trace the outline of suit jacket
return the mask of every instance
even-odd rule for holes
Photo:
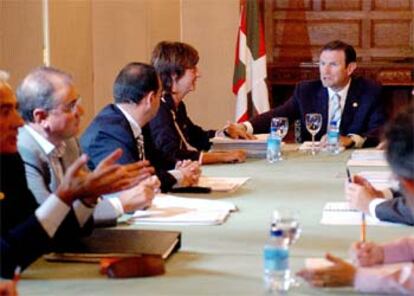
[[[391,222],[412,225],[414,225],[414,214],[410,208],[406,203],[405,197],[399,192],[393,192],[394,197],[390,200],[385,201],[379,204],[375,209],[375,213],[378,219]]]
[[[29,132],[24,128],[20,128],[18,136],[18,150],[25,164],[26,178],[30,189],[34,195],[38,203],[42,204],[49,195],[56,190],[59,185],[57,175],[50,162],[50,160],[41,147]],[[107,200],[104,199],[96,206],[93,217],[96,225],[103,226],[116,225],[117,217],[117,213],[111,203]],[[62,157],[63,172],[80,156],[80,149],[77,141],[74,137],[66,141],[66,148],[65,153]]]
[[[1,253],[0,268],[0,276],[6,278],[13,278],[15,267],[19,266],[23,269],[36,260],[39,256],[56,248],[61,245],[65,245],[84,232],[88,232],[91,228],[91,219],[82,230],[80,228],[75,215],[71,210],[58,229],[53,239],[50,238],[34,214],[35,210],[38,206],[35,198],[29,189],[26,182],[24,165],[18,153],[15,154],[0,154],[1,175],[0,190],[2,194],[0,201],[0,248]]]
[[[121,111],[115,105],[111,104],[103,109],[93,120],[80,139],[80,143],[83,150],[89,157],[88,165],[91,169],[95,168],[100,161],[118,148],[122,149],[123,153],[118,162],[122,164],[132,163],[140,160],[136,141],[132,130],[129,123]],[[176,179],[166,170],[173,169],[175,165],[175,160],[170,158],[166,158],[155,148],[151,139],[151,135],[148,126],[143,126],[142,133],[144,138],[145,156],[155,168],[156,174],[161,182],[161,190],[164,192],[168,191],[176,183]]]
[[[354,77],[351,81],[341,119],[340,130],[340,135],[356,134],[367,138],[364,144],[364,147],[376,146],[379,142],[379,138],[382,126],[385,122],[383,103],[381,96],[381,87],[373,81],[360,77]],[[298,83],[291,98],[281,106],[259,115],[255,117],[250,121],[253,127],[255,133],[266,133],[269,131],[271,118],[279,116],[288,117],[291,122],[297,119],[301,120],[301,134],[302,140],[308,140],[312,137],[306,129],[305,118],[305,113],[321,113],[323,120],[321,129],[316,136],[317,141],[327,132],[327,121],[329,109],[329,101],[327,88],[323,86],[320,80],[312,80]]]
[[[149,125],[153,141],[157,149],[158,149],[164,154],[179,160],[189,159],[198,160],[200,155],[200,151],[206,151],[210,149],[211,145],[210,138],[214,136],[215,132],[214,130],[205,131],[200,127],[194,124],[188,116],[184,102],[180,102],[176,109],[173,99],[170,95],[166,95],[161,102],[157,115],[150,121]],[[174,120],[179,127],[187,142],[193,147],[197,149],[197,151],[189,150],[182,139],[175,126]]]

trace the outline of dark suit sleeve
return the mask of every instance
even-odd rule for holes
[[[170,110],[165,106],[161,105],[156,116],[150,121],[149,126],[152,140],[156,148],[164,155],[168,155],[173,158],[179,160],[188,159],[197,160],[200,153],[197,151],[189,151],[185,149],[181,149],[180,145],[181,141],[180,136],[177,131],[174,124],[174,120]]]
[[[36,215],[31,215],[26,221],[11,229],[5,236],[0,238],[1,248],[1,277],[8,278],[12,278],[16,267],[18,266],[23,269],[24,269],[42,255],[50,250],[52,241],[47,234],[35,216]]]
[[[366,137],[363,147],[372,147],[376,146],[380,142],[380,138],[385,121],[384,104],[384,98],[381,92],[381,86],[377,85],[373,90],[372,95],[374,99],[374,103],[371,105],[371,109],[369,113],[368,112],[369,116],[367,124],[367,132],[364,136]]]
[[[414,225],[414,217],[411,209],[407,206],[405,198],[401,196],[392,199],[384,202],[378,205],[375,210],[377,218],[381,220],[390,222],[406,224],[410,225]]]
[[[266,112],[256,116],[252,119],[250,121],[253,127],[254,134],[263,133],[269,133],[271,119],[274,117],[288,117],[289,121],[292,121],[296,119],[300,118],[300,110],[298,102],[301,94],[301,88],[299,83],[295,88],[293,96],[281,106],[272,109]]]

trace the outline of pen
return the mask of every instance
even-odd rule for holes
[[[360,239],[363,244],[366,240],[366,219],[365,214],[366,213],[362,212],[361,221],[361,235]],[[349,182],[352,183],[352,180],[350,172],[348,167],[347,166],[346,171],[348,179]]]

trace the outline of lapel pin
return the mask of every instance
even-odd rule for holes
[[[359,107],[358,106],[358,103],[357,102],[353,102],[352,106],[355,108]]]
[[[5,198],[5,194],[2,192],[0,192],[0,200],[3,200]]]

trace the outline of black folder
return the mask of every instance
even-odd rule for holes
[[[141,255],[159,255],[165,260],[173,253],[179,250],[181,246],[181,233],[174,231],[144,230],[130,229],[105,228],[96,228],[91,235],[63,248],[57,249],[54,253],[46,254],[45,259],[51,261],[69,261],[92,262],[99,262],[100,258],[115,257],[125,257]]]

